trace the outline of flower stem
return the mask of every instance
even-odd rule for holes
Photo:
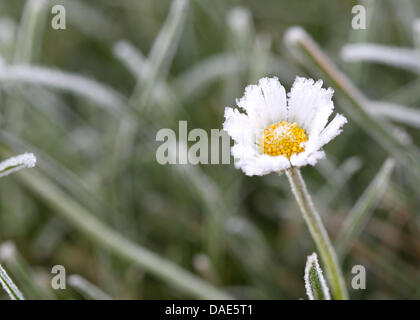
[[[288,178],[293,192],[302,212],[303,216],[310,231],[312,237],[317,247],[327,272],[327,276],[332,289],[333,297],[338,300],[343,300],[348,299],[348,295],[341,269],[340,269],[336,255],[328,235],[319,215],[315,208],[307,189],[304,181],[298,168],[291,168],[285,171]]]

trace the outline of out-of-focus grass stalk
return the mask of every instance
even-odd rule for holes
[[[18,65],[13,66],[0,66],[0,81],[10,85],[14,83],[21,84],[43,85],[50,88],[57,89],[77,94],[90,100],[96,102],[98,106],[102,106],[114,115],[119,117],[128,103],[123,96],[108,86],[91,79],[75,74],[59,70],[36,66]]]
[[[115,43],[113,50],[114,54],[125,66],[130,73],[136,78],[139,84],[146,79],[150,71],[150,63],[139,49],[133,46],[129,41],[122,40]],[[175,109],[178,111],[183,108],[179,100],[180,100],[177,94],[173,91],[171,86],[163,79],[157,81],[155,87],[152,91],[152,99],[150,99],[150,103],[156,102],[164,112],[172,113]]]
[[[227,234],[226,241],[234,255],[241,261],[241,267],[255,288],[267,288],[266,291],[276,292],[276,297],[282,299],[279,296],[279,289],[290,294],[299,294],[301,287],[300,279],[284,266],[275,263],[275,259],[276,253],[273,252],[272,247],[265,238],[262,232],[249,220],[239,215],[232,215],[226,220],[225,227]],[[261,298],[269,298],[270,294],[267,292],[261,293]],[[273,279],[275,274],[282,274],[274,282]]]
[[[47,0],[27,0],[24,9],[18,33],[16,46],[14,60],[14,64],[23,64],[30,63],[33,57],[34,51],[37,50],[36,46],[40,47],[42,40],[43,30],[45,22]]]
[[[75,27],[84,34],[96,40],[111,41],[116,38],[120,37],[122,32],[121,25],[112,21],[104,13],[100,6],[96,5],[92,2],[81,0],[73,0],[69,1],[57,0],[48,0],[50,7],[54,5],[65,5],[66,10],[67,22],[71,23],[71,28]]]
[[[146,59],[141,51],[139,50],[132,44],[128,41],[124,40],[119,40],[113,47],[113,52],[116,57],[122,62],[130,73],[139,81],[143,79],[146,72],[150,72],[147,69],[149,68],[147,64]]]
[[[20,254],[16,249],[15,244],[9,241],[4,243],[0,246],[0,260],[11,270],[14,277],[21,282],[25,292],[29,295],[29,298],[40,299],[54,299],[53,295],[48,291],[40,286],[33,278],[34,274],[27,262]]]
[[[416,51],[410,48],[394,47],[376,44],[364,43],[362,44],[348,44],[343,47],[341,51],[341,56],[344,61],[352,62],[355,61],[357,62],[362,61],[374,62],[397,67],[410,71],[420,73],[420,54]]]
[[[249,82],[253,83],[257,82],[260,78],[265,76],[268,69],[271,45],[271,37],[267,34],[257,34],[255,40],[255,48],[251,59],[252,63],[250,67],[251,68],[250,73]]]
[[[370,1],[368,0],[360,0],[359,3],[366,8],[366,29],[363,30],[350,28],[349,33],[349,43],[363,43],[368,42],[370,37],[375,33],[378,27],[377,17],[374,13],[380,12],[381,8],[377,0]],[[366,76],[362,71],[364,67],[364,63],[362,61],[361,63],[353,64],[351,68],[345,68],[345,70],[353,80],[356,85],[361,85],[365,82]]]
[[[54,208],[76,228],[84,233],[99,245],[106,248],[122,258],[136,264],[181,291],[196,298],[213,299],[231,299],[229,295],[202,280],[173,263],[136,244],[125,238],[100,221],[91,213],[50,182],[48,178],[37,172],[34,171],[30,173],[17,175],[20,181],[26,185],[32,192],[36,194]],[[5,151],[3,148],[2,152],[4,155]]]
[[[218,268],[221,268],[223,248],[225,240],[224,233],[224,226],[229,211],[226,206],[217,184],[198,167],[190,165],[181,165],[179,166],[172,166],[174,170],[176,170],[179,175],[188,181],[188,185],[191,185],[201,203],[206,211],[206,235],[205,239],[208,252],[213,264]],[[187,146],[184,141],[180,141],[177,145],[177,150],[183,150],[182,153],[187,152]]]
[[[392,12],[391,19],[389,20],[396,19],[393,23],[398,32],[398,38],[402,42],[407,42],[411,40],[412,23],[416,19],[418,14],[417,5],[417,1],[409,0],[392,0],[385,3],[380,1],[382,7],[389,10],[389,12]],[[377,12],[373,13],[376,15]]]
[[[416,49],[420,49],[420,19],[416,19],[416,21],[415,19],[412,25],[413,37],[413,39],[414,45]]]
[[[223,53],[219,54],[215,54],[209,57],[205,58],[194,64],[177,76],[176,80],[174,82],[174,86],[180,91],[183,96],[191,98],[197,96],[209,84],[218,79],[228,77],[234,74],[240,73],[246,70],[249,66],[246,59],[242,58],[235,54],[229,53]]]
[[[84,297],[88,299],[99,300],[112,300],[112,298],[107,294],[87,280],[79,275],[74,274],[76,275],[70,275],[68,278],[68,284],[83,295]]]
[[[415,177],[420,181],[420,163],[418,160],[420,157],[420,151],[413,145],[408,146],[403,144],[394,134],[392,127],[387,123],[374,118],[367,110],[368,100],[364,96],[338,68],[333,63],[306,32],[301,27],[293,27],[286,32],[285,41],[290,50],[299,57],[307,58],[303,62],[310,61],[312,67],[314,66],[330,81],[335,89],[341,93],[347,102],[341,105],[354,121],[371,136],[376,140],[397,160],[413,172]]]
[[[316,198],[323,199],[322,201],[325,206],[334,202],[339,198],[338,195],[342,192],[346,192],[347,183],[354,174],[359,171],[362,166],[361,160],[357,157],[352,157],[347,159],[338,167],[333,164],[330,159],[325,159],[318,164],[317,167],[320,172],[324,177],[326,181],[325,185],[317,194]]]
[[[23,12],[18,30],[13,61],[13,64],[30,64],[40,52],[46,17],[46,0],[27,0],[25,4]],[[8,118],[8,126],[16,131],[22,130],[22,119],[24,111],[23,106],[25,105],[19,91],[23,90],[23,86],[17,86],[11,93],[7,101],[5,112]]]
[[[373,115],[390,119],[406,125],[416,128],[420,128],[420,110],[417,108],[412,108],[405,106],[393,103],[382,101],[371,101],[368,105],[368,111]]]
[[[12,280],[8,275],[1,265],[0,266],[0,282],[3,288],[7,293],[9,296],[11,300],[25,300],[22,294]]]
[[[420,98],[420,90],[417,89],[420,87],[420,81],[419,79],[415,79],[399,88],[393,91],[392,91],[383,97],[384,102],[385,101],[391,101],[402,104],[409,105],[417,102]]]
[[[227,23],[229,27],[230,35],[233,47],[232,49],[237,53],[241,55],[247,55],[250,53],[248,50],[253,47],[255,39],[255,28],[253,23],[252,14],[248,8],[239,6],[233,8],[228,12],[227,19]]]
[[[334,299],[341,300],[348,299],[348,295],[343,276],[337,257],[326,230],[308,192],[304,181],[298,168],[292,168],[285,171],[288,178],[294,195],[300,208],[308,228],[320,254],[327,272],[327,277],[331,286]]]
[[[232,78],[233,75],[243,74],[250,69],[254,69],[250,73],[266,75],[267,69],[271,74],[275,74],[283,81],[289,81],[296,72],[292,66],[285,63],[281,58],[270,53],[267,44],[268,39],[263,35],[258,38],[260,39],[256,45],[255,50],[267,56],[262,57],[260,63],[255,64],[251,56],[247,57],[233,52],[214,54],[201,60],[179,74],[173,82],[173,86],[177,90],[183,101],[187,101],[200,95],[209,85],[221,80]],[[227,81],[227,86],[232,81]],[[241,81],[238,78],[237,82]]]
[[[5,16],[0,18],[0,65],[9,61],[13,58],[15,47],[14,49],[15,43],[15,36],[17,28],[16,22],[10,17]]]
[[[134,104],[137,110],[143,112],[148,106],[151,95],[158,81],[163,78],[167,73],[177,48],[186,18],[188,10],[189,0],[177,0],[173,1],[167,18],[162,28],[149,53],[147,61],[149,66],[148,72],[144,75],[144,79],[138,83],[132,97],[133,106]]]
[[[343,258],[354,240],[361,231],[363,227],[369,219],[370,216],[388,186],[392,171],[395,165],[395,161],[392,159],[387,159],[375,177],[363,193],[353,208],[352,208],[343,224],[335,245],[339,258]]]
[[[250,58],[253,46],[255,43],[255,31],[252,19],[252,15],[249,9],[241,6],[238,6],[233,8],[227,13],[226,20],[229,30],[228,28],[227,50],[237,58],[243,61],[242,64],[245,63],[250,62]],[[241,89],[244,77],[249,70],[247,69],[238,68],[227,75],[223,85],[224,91],[223,93],[225,102],[229,104],[232,100]]]

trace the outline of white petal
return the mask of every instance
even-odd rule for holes
[[[297,122],[299,126],[303,128],[309,136],[317,136],[325,126],[334,107],[332,100],[332,96],[334,92],[331,88],[326,89],[322,88],[323,81],[321,79],[316,82],[312,79],[297,77],[288,96],[288,122]]]
[[[223,128],[232,138],[235,142],[240,143],[246,143],[250,144],[255,142],[255,132],[254,127],[250,118],[246,114],[240,113],[238,109],[234,109],[232,108],[226,107],[224,117],[225,115],[225,121],[223,124]]]
[[[248,146],[236,144],[231,149],[233,157],[235,158],[235,166],[241,169],[245,174],[249,176],[258,175],[260,176],[268,174],[272,172],[278,172],[286,169],[291,166],[289,160],[283,156],[275,156],[275,157],[264,154],[261,155],[256,148]]]
[[[286,169],[291,166],[289,160],[283,156],[275,156],[275,157],[263,154],[253,160],[248,162],[240,168],[249,176],[256,175],[260,176],[268,174],[274,172],[278,172]]]
[[[257,85],[248,85],[245,89],[244,96],[236,101],[237,105],[246,111],[248,115],[255,123],[257,128],[264,129],[269,125],[280,120],[286,120],[287,107],[285,91],[281,85],[277,78],[262,78]]]
[[[256,149],[255,145],[243,144],[235,144],[231,149],[232,156],[233,156],[235,160],[237,165],[239,166],[239,162],[240,163],[245,161],[254,160],[260,156],[261,156],[257,149]]]
[[[245,110],[248,115],[254,122],[257,126],[261,128],[265,128],[269,124],[270,120],[269,114],[266,111],[265,104],[265,100],[260,87],[256,85],[248,85],[245,89],[244,97],[236,100],[237,105],[241,108]]]
[[[337,114],[334,118],[320,134],[318,140],[317,147],[320,148],[326,144],[337,136],[342,132],[342,127],[346,122],[347,124],[347,119],[342,115],[341,114]]]
[[[314,166],[318,161],[319,160],[325,158],[325,152],[321,150],[322,151],[316,151],[309,154],[305,152],[303,152],[298,155],[292,155],[290,162],[291,162],[293,166],[300,167],[304,166],[309,164],[310,165]]]
[[[280,83],[277,77],[271,78],[263,78],[259,80],[259,86],[261,87],[265,100],[267,111],[269,113],[271,122],[274,123],[287,119],[287,108],[286,93],[284,87]]]

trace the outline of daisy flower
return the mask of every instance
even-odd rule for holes
[[[260,79],[258,85],[250,85],[246,87],[244,96],[236,101],[237,104],[242,111],[229,107],[225,108],[225,121],[222,128],[231,136],[235,143],[231,150],[232,154],[235,159],[235,166],[248,175],[264,175],[274,172],[281,172],[292,167],[301,167],[307,165],[315,165],[317,161],[325,157],[323,146],[341,133],[342,127],[348,120],[338,113],[328,125],[328,120],[334,108],[332,98],[334,90],[322,88],[323,81],[297,77],[290,91],[287,96],[284,88],[276,77]]]

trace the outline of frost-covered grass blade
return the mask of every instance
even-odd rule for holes
[[[68,278],[68,284],[72,287],[78,291],[85,297],[88,299],[101,300],[112,300],[112,298],[107,294],[87,280],[79,275],[74,274],[76,275],[70,275]]]
[[[305,274],[304,276],[306,292],[310,300],[331,300],[331,296],[321,269],[319,265],[318,259],[316,253],[311,254],[313,255],[308,256],[307,261],[305,268]]]
[[[23,294],[20,291],[9,276],[2,266],[0,264],[0,282],[3,288],[9,296],[11,300],[24,300]]]
[[[34,155],[31,153],[25,153],[18,156],[10,158],[0,163],[0,178],[8,175],[13,172],[20,170],[24,168],[30,168],[34,167],[36,163],[36,159]]]

